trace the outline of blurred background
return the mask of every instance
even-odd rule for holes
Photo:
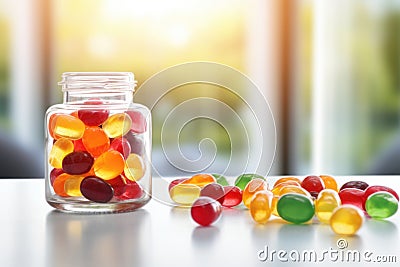
[[[50,105],[62,102],[62,95],[57,83],[64,71],[134,71],[139,86],[151,76],[168,67],[191,61],[209,61],[231,66],[251,78],[268,100],[275,120],[277,144],[272,170],[268,162],[274,153],[267,153],[255,171],[265,174],[269,171],[271,175],[321,173],[336,175],[375,174],[400,174],[400,10],[400,0],[315,1],[311,0],[218,0],[188,1],[140,0],[136,1],[94,0],[81,1],[21,0],[12,2],[0,0],[0,177],[43,177],[44,139],[43,113]],[[213,140],[218,152],[214,162],[204,171],[223,172],[229,175],[238,175],[243,169],[224,169],[226,161],[240,162],[248,151],[246,136],[241,133],[239,124],[233,119],[229,130],[210,120],[198,119],[185,126],[178,138],[187,159],[199,157],[199,142],[207,137]],[[245,104],[240,97],[213,85],[200,85],[194,88],[189,85],[169,93],[152,109],[153,121],[153,162],[162,176],[183,174],[163,157],[161,142],[161,130],[165,114],[180,103],[195,97],[207,97],[219,100],[240,114]],[[174,141],[176,133],[164,129],[166,138],[164,145]],[[215,113],[229,121],[230,114],[215,108]],[[267,143],[274,140],[270,133],[272,128],[262,133]],[[240,94],[251,98],[254,92],[243,87]],[[233,156],[231,139],[239,144]],[[146,104],[146,93],[135,101]],[[253,146],[259,141],[250,139]]]

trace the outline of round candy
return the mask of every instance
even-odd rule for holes
[[[369,186],[366,182],[362,181],[351,181],[347,182],[341,186],[340,190],[342,190],[346,188],[354,188],[362,190],[364,190]]]
[[[339,192],[339,196],[341,200],[342,204],[347,204],[355,206],[361,209],[363,209],[364,197],[364,191],[356,188],[346,188],[340,191]]]
[[[189,178],[178,178],[180,179],[176,179],[172,181],[171,181],[168,187],[168,191],[170,191],[172,187],[176,186],[176,185],[181,183],[188,179]]]
[[[265,180],[265,178],[260,175],[256,174],[243,174],[239,176],[238,176],[235,181],[234,185],[236,186],[242,190],[244,190],[247,184],[253,179],[257,178]]]
[[[114,191],[114,196],[118,196],[123,195],[126,184],[125,179],[120,175],[118,175],[118,176],[112,179],[106,181],[107,183],[111,185]]]
[[[377,186],[369,186],[365,191],[364,196],[365,200],[372,194],[376,192],[385,191],[390,193],[398,200],[399,200],[399,196],[398,195],[393,189],[389,188],[390,187],[375,185]]]
[[[277,203],[277,210],[280,217],[285,220],[292,223],[299,224],[307,222],[313,218],[315,210],[313,202],[310,198],[300,194],[294,193],[287,193],[289,194],[282,195],[279,199]]]
[[[242,192],[238,187],[234,186],[224,186],[224,200],[222,204],[225,207],[233,207],[239,205],[242,201]]]
[[[127,159],[129,155],[131,152],[131,146],[127,139],[123,138],[115,138],[111,143],[110,148],[119,152],[123,155],[124,159]]]
[[[145,148],[144,141],[134,133],[131,131],[130,131],[123,137],[129,142],[131,149],[131,153],[133,153],[137,154],[141,156],[144,154],[145,150]]]
[[[64,158],[62,162],[62,168],[64,172],[72,175],[76,175],[83,174],[89,172],[91,168],[93,165],[94,160],[93,158],[89,153],[85,152],[73,152],[64,157]]]
[[[288,186],[284,186],[278,189],[281,189],[279,190],[277,195],[280,196],[281,196],[288,193],[296,193],[307,196],[307,197],[311,198],[311,197],[310,193],[303,188],[293,185],[286,185]]]
[[[225,194],[223,186],[217,183],[212,183],[207,185],[201,189],[200,196],[206,196],[216,200],[222,204],[224,200],[224,196]]]
[[[63,173],[57,177],[56,178],[53,183],[53,189],[56,194],[62,197],[68,197],[68,194],[66,193],[64,188],[65,182],[71,175],[64,173]]]
[[[73,141],[74,147],[74,151],[86,151],[86,149],[83,143],[82,139],[77,139],[79,140],[75,140]]]
[[[248,208],[250,207],[250,203],[252,198],[256,192],[263,190],[268,190],[268,183],[264,180],[259,178],[255,178],[248,183],[243,191],[242,195],[242,199],[245,206]]]
[[[80,187],[81,181],[85,178],[81,176],[72,176],[72,175],[67,179],[65,180],[64,189],[66,194],[70,196],[74,196],[78,197],[83,195],[82,194],[80,190]]]
[[[62,162],[65,156],[74,151],[74,144],[69,140],[65,138],[61,138],[54,143],[49,154],[49,161],[50,165],[56,168],[62,168]]]
[[[110,145],[110,141],[108,137],[102,129],[98,127],[87,127],[83,135],[82,140],[83,144],[86,149],[93,157],[97,157],[109,149]]]
[[[73,140],[79,139],[82,137],[85,130],[85,126],[83,122],[77,118],[73,116],[69,115],[63,115],[58,115],[52,120],[53,133],[55,136],[64,137],[70,139],[75,139]]]
[[[212,174],[212,175],[216,180],[217,183],[223,186],[228,186],[229,184],[226,178],[227,177],[222,176],[224,175],[216,174]]]
[[[54,181],[57,177],[63,173],[64,173],[62,169],[60,168],[54,168],[50,173],[50,182],[52,186],[54,182]]]
[[[127,111],[127,113],[130,117],[132,122],[131,130],[136,133],[142,133],[146,131],[147,125],[146,118],[141,112],[137,111]]]
[[[100,203],[105,203],[109,202],[112,198],[114,194],[113,192],[113,188],[108,183],[101,179],[97,177],[93,176],[89,176],[85,178],[81,182],[80,186],[80,190],[83,196],[89,200]]]
[[[252,217],[254,221],[261,224],[265,224],[269,219],[271,215],[271,207],[270,205],[273,195],[270,191],[263,190],[255,193],[250,203],[250,212]]]
[[[96,176],[106,180],[110,180],[119,175],[124,171],[125,164],[123,156],[118,152],[113,150],[112,150],[105,152],[98,157],[93,164],[94,172]]]
[[[324,175],[320,175],[319,177],[321,178],[323,182],[324,188],[329,189],[331,189],[337,192],[338,192],[338,186],[336,181],[332,176]]]
[[[325,223],[329,223],[331,217],[334,210],[341,205],[341,201],[338,194],[335,190],[331,189],[324,189],[319,193],[318,197],[315,202],[315,212],[320,222]]]
[[[132,153],[128,157],[125,162],[124,175],[125,173],[126,178],[127,178],[132,181],[137,181],[141,179],[144,175],[145,171],[145,165],[143,160],[142,157],[136,154]]]
[[[221,206],[219,202],[209,197],[200,197],[192,204],[191,211],[191,216],[193,220],[197,223],[202,226],[208,226],[216,221],[221,215],[221,210],[222,212]]]
[[[212,176],[208,174],[197,174],[195,175],[183,182],[183,184],[191,184],[196,185],[200,187],[203,187],[208,184],[217,182],[216,181],[216,179]]]
[[[98,126],[102,124],[102,123],[106,121],[109,115],[109,111],[105,109],[81,109],[83,110],[78,110],[78,117],[85,125],[90,126]]]
[[[317,197],[319,192],[324,189],[324,186],[323,181],[320,177],[316,176],[306,176],[308,177],[304,178],[301,184],[301,186],[309,192],[313,197]]]
[[[128,133],[131,127],[132,123],[132,121],[130,117],[125,113],[118,113],[111,116],[106,120],[102,126],[102,128],[108,136],[108,137],[113,138],[120,137]]]
[[[367,199],[365,203],[365,209],[370,217],[377,219],[384,219],[389,217],[393,215],[397,212],[398,208],[398,202],[399,202],[391,193],[383,191],[379,192],[377,192],[370,195]]]
[[[300,185],[301,183],[300,179],[299,179],[295,177],[285,177],[278,179],[274,184],[274,188],[278,186],[280,184],[286,182],[296,182]]]
[[[179,204],[186,205],[191,205],[200,195],[201,188],[199,186],[191,184],[185,184],[181,183],[171,188],[169,192],[170,198],[175,202]]]
[[[122,199],[124,200],[131,199],[135,199],[140,198],[143,196],[144,192],[139,183],[138,183],[134,181],[130,181],[124,188],[124,191],[122,195],[118,196],[118,199]]]
[[[335,209],[330,219],[330,224],[331,228],[336,234],[345,235],[353,235],[359,230],[362,225],[364,220],[363,215],[361,210],[356,207],[352,205],[342,205]]]

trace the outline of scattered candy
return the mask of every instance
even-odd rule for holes
[[[234,207],[238,205],[242,202],[242,192],[238,187],[234,186],[224,186],[224,200],[222,204],[222,206],[232,208],[230,207]]]
[[[170,198],[175,202],[182,205],[191,205],[200,195],[201,188],[198,185],[180,183],[174,186],[173,186],[169,192]]]
[[[265,178],[260,175],[256,174],[243,174],[239,176],[238,176],[235,181],[234,185],[241,189],[242,190],[244,190],[247,184],[252,180],[257,178],[265,180]]]
[[[250,207],[250,203],[255,193],[262,190],[268,190],[268,183],[264,180],[259,178],[255,178],[248,183],[243,191],[242,195],[242,199],[245,206],[248,208]]]
[[[221,206],[219,202],[209,197],[202,196],[197,199],[197,200],[193,202],[193,204],[191,208],[191,216],[193,220],[197,223],[202,226],[208,226],[216,221],[221,215],[221,210],[222,212]]]
[[[362,190],[364,190],[369,186],[366,182],[362,181],[351,181],[347,182],[341,186],[340,190],[342,190],[346,188],[354,188]]]
[[[208,184],[215,183],[216,181],[216,180],[212,175],[206,174],[197,174],[195,175],[183,182],[183,184],[189,184],[196,185],[200,187],[203,187]]]
[[[323,181],[320,177],[316,176],[308,176],[301,182],[301,186],[305,189],[315,198],[317,197],[319,192],[325,188],[323,182]]]
[[[338,190],[338,186],[336,181],[332,176],[324,175],[323,175],[318,176],[322,179],[324,186],[325,189],[331,189],[337,192]]]
[[[216,180],[217,183],[223,186],[228,186],[229,184],[226,178],[227,177],[222,176],[224,175],[216,174],[212,174],[212,175]]]
[[[266,224],[269,219],[271,215],[271,202],[273,195],[270,191],[264,190],[255,193],[250,203],[250,212],[252,217],[254,221],[261,224]]]
[[[331,217],[334,210],[341,205],[341,201],[338,194],[335,190],[331,189],[324,189],[319,193],[318,197],[315,202],[315,212],[320,222],[325,223],[329,223]]]
[[[393,215],[397,212],[398,208],[398,203],[399,201],[390,193],[385,191],[381,191],[372,194],[368,197],[365,203],[365,209],[370,217],[374,218],[375,219],[385,219]]]
[[[277,203],[277,210],[280,217],[285,220],[292,223],[297,224],[301,224],[307,222],[313,218],[315,210],[313,201],[308,197],[300,194],[294,193],[287,193],[289,194],[282,195],[279,199]]]
[[[334,210],[330,219],[330,224],[331,228],[336,234],[345,235],[353,235],[359,230],[362,225],[364,220],[362,212],[360,209],[352,205],[342,205]]]
[[[206,196],[216,200],[221,204],[224,202],[224,198],[225,194],[223,186],[217,183],[211,183],[202,188],[200,192],[200,196]]]
[[[364,195],[364,191],[356,188],[346,188],[340,191],[339,192],[339,196],[341,200],[342,204],[347,204],[355,206],[359,208],[359,209],[363,209]]]

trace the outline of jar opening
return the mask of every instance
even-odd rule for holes
[[[115,89],[122,90],[133,91],[137,83],[134,78],[134,74],[130,72],[66,72],[62,74],[62,80],[58,84],[62,86],[62,91],[78,90],[82,89],[103,90]]]

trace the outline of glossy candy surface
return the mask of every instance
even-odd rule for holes
[[[109,149],[110,145],[110,141],[108,137],[102,129],[98,127],[87,127],[83,135],[82,140],[83,143],[85,148],[93,157],[97,157]]]
[[[270,191],[262,190],[264,191],[259,191],[255,193],[250,203],[250,213],[254,221],[261,224],[266,224],[269,219],[271,215],[271,203],[273,195]]]
[[[120,175],[118,175],[118,176],[112,179],[108,180],[106,180],[107,183],[111,185],[114,191],[114,196],[119,196],[123,194],[125,189],[126,183],[124,178]]]
[[[323,182],[323,181],[320,177],[316,176],[307,176],[306,179],[305,177],[301,183],[301,186],[309,192],[312,196],[316,198],[317,197],[319,192],[325,188]]]
[[[89,172],[93,165],[94,160],[93,158],[89,153],[85,152],[73,152],[65,156],[62,162],[62,168],[64,172],[72,175],[76,175],[83,174]]]
[[[77,176],[70,176],[69,178],[65,180],[64,189],[65,193],[69,196],[82,196],[82,194],[80,190],[80,186],[81,182],[84,178],[85,177]]]
[[[131,152],[131,146],[127,139],[123,138],[115,138],[111,143],[109,148],[115,150],[119,152],[123,155],[124,159],[127,159],[129,155]]]
[[[323,183],[325,189],[331,189],[337,192],[339,191],[338,188],[337,182],[336,181],[332,176],[324,175],[322,175],[318,176],[322,179]]]
[[[256,174],[241,174],[243,175],[239,175],[236,179],[234,185],[241,189],[243,191],[248,183],[252,180],[256,178],[257,178],[265,180],[265,178],[260,175]]]
[[[216,181],[216,180],[212,175],[206,174],[197,174],[195,175],[183,182],[183,184],[191,184],[199,186],[199,187],[203,187],[208,184],[217,182]]]
[[[104,123],[102,127],[103,131],[104,130],[108,137],[113,138],[121,137],[129,132],[132,124],[131,118],[125,113],[118,113],[108,117],[108,118]]]
[[[79,139],[82,137],[85,130],[85,126],[83,122],[77,118],[73,116],[69,115],[58,115],[51,121],[52,125],[51,125],[53,132],[54,136],[64,137],[70,139],[75,139],[73,140]]]
[[[50,173],[50,182],[52,186],[54,182],[54,181],[57,177],[63,173],[64,173],[62,169],[60,168],[54,168]]]
[[[202,226],[208,226],[216,221],[221,215],[221,211],[222,211],[220,203],[209,197],[206,197],[202,196],[204,197],[200,197],[192,204],[191,211],[190,209],[192,219],[197,223]]]
[[[143,196],[144,192],[140,185],[136,182],[135,181],[131,181],[127,184],[125,185],[123,194],[122,194],[117,198],[120,199],[126,200],[129,199],[135,199],[140,198]]]
[[[337,234],[344,235],[352,235],[356,234],[363,224],[364,220],[363,215],[361,210],[354,206],[350,205],[342,205],[334,210],[330,220],[330,226],[333,231]]]
[[[62,162],[65,156],[74,151],[74,144],[69,140],[65,138],[61,138],[54,143],[49,154],[49,161],[50,165],[56,168],[62,168]]]
[[[206,196],[216,200],[221,204],[224,202],[224,198],[225,194],[223,186],[217,183],[212,183],[205,186],[201,189],[200,196]]]
[[[225,194],[223,203],[221,204],[225,207],[233,207],[239,205],[242,201],[242,192],[238,187],[234,186],[224,186],[224,194]]]
[[[216,174],[212,174],[212,175],[216,180],[217,183],[223,186],[228,186],[229,184],[226,178],[227,177],[222,176],[224,175]]]
[[[175,202],[179,204],[186,205],[191,205],[200,195],[201,188],[199,186],[191,184],[185,184],[181,183],[171,188],[169,192],[170,198]]]
[[[144,115],[141,112],[137,111],[127,111],[127,113],[130,117],[132,122],[131,129],[133,132],[138,133],[142,133],[146,131],[147,125],[146,119]]]
[[[177,178],[179,179],[175,179],[169,183],[168,190],[169,191],[170,191],[172,187],[176,186],[176,185],[181,183],[188,179],[189,178]]]
[[[355,206],[359,208],[359,209],[363,209],[364,197],[364,191],[356,188],[346,188],[340,191],[339,192],[339,196],[341,200],[342,204],[347,204]]]
[[[134,133],[131,131],[130,131],[123,137],[129,142],[131,149],[131,153],[133,153],[137,154],[141,156],[144,154],[145,148],[143,140]]]
[[[64,197],[68,197],[68,193],[67,195],[64,188],[65,184],[65,182],[71,175],[64,173],[55,178],[55,179],[53,183],[53,189],[55,193],[59,196]]]
[[[109,111],[104,109],[82,109],[77,112],[78,117],[85,125],[90,126],[98,126],[102,124],[102,123],[106,121],[109,115]]]
[[[105,152],[98,157],[94,162],[93,166],[95,175],[106,180],[112,179],[119,175],[123,172],[125,165],[124,158],[119,152],[112,150],[109,151]]]
[[[390,193],[398,200],[399,200],[399,196],[398,196],[397,192],[390,188],[386,186],[374,185],[376,186],[369,186],[365,191],[364,196],[365,200],[372,194],[376,192],[385,191]]]
[[[362,181],[350,181],[348,182],[347,182],[341,186],[340,190],[347,188],[354,188],[362,190],[364,190],[369,186],[366,182]]]
[[[299,179],[295,177],[285,177],[278,179],[274,184],[274,188],[278,186],[280,184],[286,182],[297,182],[295,183],[301,184],[301,183],[300,179]]]
[[[325,223],[329,223],[331,217],[334,210],[341,205],[341,201],[338,194],[335,190],[331,189],[324,189],[319,193],[318,197],[315,202],[315,212],[320,222]]]
[[[109,184],[102,179],[99,178],[94,176],[91,176],[84,178],[80,184],[80,190],[83,196],[89,200],[100,203],[106,203],[110,201],[113,197],[114,194],[113,189]]]
[[[268,190],[268,185],[266,181],[262,179],[258,178],[254,178],[256,179],[253,179],[248,183],[243,191],[242,195],[242,199],[245,206],[248,208],[250,207],[250,203],[252,198],[256,192],[263,190]]]
[[[136,181],[140,180],[143,176],[145,172],[145,165],[143,160],[142,157],[136,154],[132,153],[128,157],[125,162],[124,173],[127,178],[132,181]]]
[[[307,222],[313,218],[315,210],[313,202],[310,198],[300,194],[292,193],[287,193],[289,194],[282,195],[279,199],[277,203],[277,209],[279,216],[283,219],[287,221],[295,224],[299,224]]]
[[[367,211],[368,215],[375,219],[385,219],[393,215],[397,212],[398,208],[398,202],[399,202],[391,193],[383,191],[382,191],[371,194],[368,198],[365,203],[365,210]]]

